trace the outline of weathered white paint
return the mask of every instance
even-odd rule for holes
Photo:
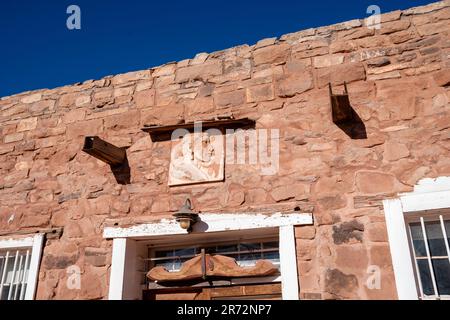
[[[450,190],[448,191],[443,191],[431,192],[419,193],[415,192],[409,195],[404,195],[400,197],[402,204],[403,212],[415,212],[420,211],[437,209],[448,208],[450,207]]]
[[[439,191],[447,191],[449,190],[450,182],[450,177],[439,177],[437,178],[426,178],[419,181],[414,187],[414,193],[436,192]]]
[[[417,300],[418,297],[412,259],[407,236],[405,222],[400,200],[398,199],[383,200],[384,210],[390,248],[396,284],[398,299],[403,300]]]
[[[23,248],[31,248],[33,245],[35,237],[33,236],[34,237],[18,238],[12,238],[0,239],[0,249],[13,249],[18,248],[16,249]]]
[[[113,240],[112,253],[112,257],[110,277],[109,290],[109,300],[122,300],[123,296],[123,288],[125,276],[125,267],[127,247],[127,239],[123,238],[117,238]]]
[[[194,224],[191,234],[202,233],[208,233],[225,231],[242,230],[284,226],[289,225],[304,225],[313,223],[312,214],[308,213],[290,213],[288,214],[279,212],[268,215],[264,214],[237,214],[199,214],[200,220]],[[167,235],[172,235],[189,234],[186,230],[182,229],[174,219],[164,219],[154,223],[140,224],[126,228],[116,227],[105,227],[103,235],[106,238],[144,238]]]
[[[291,225],[289,226],[284,226],[280,227],[279,234],[279,244],[280,264],[282,283],[282,296],[283,300],[299,300],[299,292],[298,277],[297,268],[296,247],[294,231],[294,227]]]
[[[27,285],[25,296],[25,300],[33,300],[35,297],[36,290],[39,272],[39,268],[42,254],[42,250],[44,241],[44,234],[38,234],[33,237],[33,242],[31,255],[29,272],[28,276]]]
[[[398,199],[384,200],[383,203],[387,228],[398,295],[399,299],[418,299],[418,284],[414,272],[413,261],[408,240],[405,218],[417,212],[424,212],[423,215],[427,216],[425,211],[439,209],[450,208],[450,177],[440,177],[438,178],[429,178],[423,179],[414,187],[414,191],[410,193],[403,193]]]

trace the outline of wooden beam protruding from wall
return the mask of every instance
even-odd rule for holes
[[[83,151],[100,160],[112,166],[119,166],[126,162],[126,151],[101,139],[97,136],[87,136],[85,138],[84,145],[82,151]]]

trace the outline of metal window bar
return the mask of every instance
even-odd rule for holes
[[[436,299],[437,298],[439,298],[439,293],[438,291],[434,273],[431,257],[428,242],[428,237],[427,237],[425,225],[423,217],[420,217],[420,221],[423,235],[424,241],[427,257],[430,274],[432,281],[434,291]]]
[[[19,261],[18,270],[15,274],[14,283],[14,287],[13,300],[17,300],[18,289],[19,287],[20,282],[19,281],[22,274],[23,268],[22,270],[23,255],[20,255]]]
[[[415,268],[419,286],[420,294],[420,295],[423,300],[424,296],[422,284],[422,280],[420,275],[419,268],[417,261],[417,257],[415,253],[415,249],[414,249],[412,233],[410,224],[408,229],[412,247],[412,251],[414,260]]]
[[[280,250],[275,248],[270,248],[272,249],[251,250],[234,251],[226,252],[222,252],[219,254],[223,255],[244,254],[249,253],[253,253],[257,252],[260,253],[261,258],[263,257],[263,253],[270,252],[277,252]],[[195,256],[193,255],[187,255],[177,256],[173,255],[173,256],[153,258],[146,258],[142,260],[155,261],[159,261],[177,259],[182,259],[191,258]],[[173,252],[176,250],[169,250]]]
[[[16,269],[19,256],[19,250],[16,250],[16,254],[15,255],[13,268],[9,285],[8,298],[8,300],[11,300],[11,298],[13,291],[14,284],[14,280],[16,273]]]
[[[29,263],[31,262],[30,259],[30,250],[27,250],[26,253],[25,263],[23,273],[21,284],[20,298],[18,299],[22,300],[24,299],[25,293],[26,284],[28,277]]]
[[[448,237],[447,235],[445,226],[443,216],[441,215],[439,215],[440,224],[441,226],[442,232],[444,239],[447,255],[449,262],[450,264],[450,250],[448,241]]]
[[[5,281],[7,270],[9,258],[9,251],[6,251],[5,260],[3,265],[1,277],[0,284],[0,300],[2,299],[3,289]]]
[[[0,300],[16,300],[18,299],[23,300],[25,296],[30,260],[30,249],[26,250],[16,250],[15,251],[8,250],[1,252],[0,261],[1,262],[0,269]],[[11,263],[13,263],[11,270]]]

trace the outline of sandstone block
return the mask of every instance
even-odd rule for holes
[[[368,262],[369,262],[367,249],[361,245],[343,245],[336,247],[336,265],[340,270],[347,271],[354,271],[358,272],[359,271],[366,270],[368,266]]]
[[[359,191],[366,194],[387,193],[394,193],[397,189],[398,180],[392,175],[387,173],[371,171],[361,171],[356,173],[356,185]]]
[[[235,106],[239,106],[245,104],[246,98],[246,94],[245,90],[235,90],[228,92],[214,93],[213,98],[214,98],[214,102],[217,107],[222,108]]]
[[[17,132],[20,132],[34,130],[37,126],[38,118],[36,117],[32,117],[34,118],[30,118],[21,120],[17,126]]]
[[[157,78],[155,77],[169,76],[175,74],[176,66],[176,64],[175,64],[171,63],[173,64],[168,64],[158,67],[153,70],[152,77]]]
[[[82,106],[90,103],[91,101],[91,97],[88,95],[81,95],[77,97],[75,101],[75,106]]]
[[[284,76],[277,79],[276,84],[276,88],[278,96],[283,97],[291,97],[297,94],[300,94],[309,90],[314,87],[312,76],[309,71],[305,71],[300,73]]]
[[[40,93],[35,93],[23,97],[22,99],[21,97],[21,102],[24,103],[33,103],[38,101],[41,100],[42,96],[42,94]]]
[[[408,28],[409,28],[410,24],[411,24],[409,20],[401,20],[397,21],[382,23],[381,25],[380,34],[388,34],[404,30]]]
[[[346,274],[338,269],[327,269],[325,276],[325,290],[329,293],[335,298],[353,298],[357,296],[358,281],[356,276],[352,274]]]
[[[368,240],[372,241],[373,242],[387,242],[388,240],[386,225],[383,223],[371,223],[370,225],[369,223],[367,230],[367,234]]]
[[[340,54],[337,54],[333,55],[326,55],[313,58],[313,64],[315,68],[320,68],[329,67],[335,65],[342,64],[344,61],[344,55]]]
[[[175,81],[179,83],[186,82],[190,80],[206,80],[214,76],[218,76],[218,75],[222,74],[222,62],[219,60],[208,60],[201,64],[189,66],[182,68],[178,68],[176,72],[176,76]]]
[[[144,108],[154,106],[155,102],[155,91],[150,89],[146,90],[140,91],[134,95],[134,99],[135,103],[138,108]]]
[[[364,225],[356,220],[351,220],[353,221],[344,222],[339,225],[333,226],[333,240],[335,244],[339,245],[344,243],[359,242],[363,242],[364,229]]]
[[[395,161],[409,156],[410,152],[407,146],[403,144],[395,142],[388,142],[385,144],[384,153],[384,158],[388,161]]]
[[[140,122],[140,112],[137,110],[133,110],[123,114],[113,115],[105,118],[104,121],[105,128],[108,129],[118,130],[123,129],[128,129],[133,128],[138,126]]]
[[[5,136],[4,137],[4,143],[8,143],[15,142],[19,141],[23,139],[24,135],[23,133],[15,133],[13,134],[9,134]]]
[[[75,105],[75,102],[78,97],[76,93],[67,93],[60,96],[58,103],[59,106],[62,107],[69,107]]]
[[[299,239],[303,239],[310,240],[314,239],[316,234],[316,228],[313,226],[302,226],[300,227],[296,227],[295,230],[295,238]]]
[[[251,87],[246,89],[247,98],[247,102],[257,102],[273,100],[275,98],[274,93],[274,89],[272,84],[261,84],[263,85],[259,85]]]
[[[446,69],[435,73],[433,76],[434,79],[437,85],[443,87],[448,87],[450,84],[450,69]]]
[[[124,74],[120,74],[115,76],[111,79],[111,83],[115,86],[117,85],[121,85],[129,83],[140,80],[150,79],[150,71],[148,70],[139,70],[141,71],[137,71],[129,72]]]
[[[30,106],[29,111],[33,114],[37,113],[41,113],[47,111],[53,110],[55,105],[55,100],[41,100],[39,101],[34,103]]]
[[[284,43],[280,43],[282,44],[277,44],[257,49],[253,53],[253,57],[255,66],[268,63],[277,64],[282,63],[286,61],[289,54],[290,46]]]
[[[146,109],[141,110],[141,123],[144,125],[163,125],[178,124],[182,122],[184,118],[184,105],[180,104],[170,105],[157,107],[153,107]]]
[[[364,67],[362,63],[346,63],[327,68],[317,69],[317,77],[319,89],[327,86],[329,82],[333,85],[340,85],[344,83],[344,82],[348,83],[359,80],[365,80],[366,76]]]
[[[101,119],[93,119],[91,120],[90,120],[69,124],[67,128],[67,135],[68,139],[74,139],[83,136],[90,136],[99,134],[103,129],[103,120]]]
[[[416,27],[418,32],[420,36],[426,36],[435,34],[439,34],[447,31],[448,29],[448,21],[443,21],[435,23],[434,23],[422,25],[423,26],[418,26]]]
[[[186,112],[187,116],[190,116],[202,114],[206,114],[212,112],[215,108],[213,98],[210,96],[206,97],[200,97],[188,102],[186,102]]]
[[[82,109],[74,109],[69,111],[64,115],[63,122],[67,124],[77,122],[85,119],[86,114],[86,110]]]

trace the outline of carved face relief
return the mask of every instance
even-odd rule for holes
[[[171,161],[169,171],[169,186],[181,185],[205,182],[220,181],[224,180],[224,144],[222,135],[214,135],[207,132],[185,134],[181,139],[172,140]]]

